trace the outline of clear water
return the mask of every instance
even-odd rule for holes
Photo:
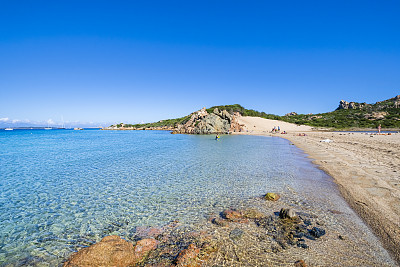
[[[16,130],[12,131],[0,131],[0,265],[10,264],[17,265],[34,264],[35,260],[53,266],[61,263],[63,259],[80,246],[86,246],[109,234],[118,234],[128,239],[137,225],[161,225],[176,219],[188,223],[204,220],[207,213],[218,212],[235,202],[275,191],[281,192],[291,188],[304,195],[314,195],[323,206],[334,186],[327,176],[313,166],[300,151],[284,139],[252,136],[223,136],[218,142],[212,136],[174,135],[161,131],[111,131],[89,130],[80,131],[64,130]],[[315,192],[316,181],[323,190]],[[337,197],[330,202],[337,203]]]

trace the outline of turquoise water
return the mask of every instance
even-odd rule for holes
[[[313,166],[296,147],[292,146],[285,139],[251,136],[224,136],[216,142],[213,136],[173,135],[168,132],[158,131],[111,131],[89,130],[80,131],[64,130],[15,130],[0,132],[0,265],[11,264],[15,265],[42,264],[57,265],[72,252],[80,247],[89,245],[107,235],[119,234],[128,240],[138,225],[161,225],[177,219],[186,223],[204,220],[207,214],[220,211],[235,202],[275,191],[281,192],[290,187],[305,194],[315,194],[315,182],[329,194],[332,183],[327,176]]]

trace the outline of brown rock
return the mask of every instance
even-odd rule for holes
[[[135,246],[133,250],[134,250],[134,257],[136,260],[136,262],[138,262],[142,260],[150,251],[155,249],[160,241],[150,238],[146,239],[143,239],[138,241]]]
[[[155,238],[164,232],[163,228],[151,227],[137,226],[139,227],[136,227],[136,236],[138,236],[140,238]]]
[[[230,209],[228,209],[223,211],[223,217],[228,220],[233,222],[246,223],[248,222],[247,218],[245,218],[242,212],[236,210]]]
[[[223,217],[228,220],[233,220],[231,221],[243,218],[243,215],[238,211],[230,209],[228,209],[223,211]]]
[[[181,251],[178,255],[176,260],[176,264],[177,266],[194,267],[200,266],[200,264],[197,258],[200,252],[200,249],[195,246],[194,244],[190,244],[187,248]]]
[[[307,267],[306,262],[305,264],[304,260],[299,260],[295,262],[295,267]]]
[[[109,266],[130,266],[134,264],[137,260],[134,255],[133,250],[134,252],[133,244],[126,241],[122,239],[118,236],[106,236],[99,242],[91,246],[84,248],[77,252],[72,255],[64,265],[66,267],[70,267]]]
[[[66,267],[78,267],[101,266],[107,267],[108,266],[112,266],[121,267],[134,265],[142,260],[146,256],[148,252],[156,248],[158,243],[155,239],[143,239],[137,242],[135,246],[131,243],[124,240],[119,237],[114,235],[105,237],[98,243],[83,249],[72,255],[64,265]]]

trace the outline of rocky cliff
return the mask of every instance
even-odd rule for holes
[[[239,124],[237,118],[238,116],[242,116],[237,112],[231,114],[225,110],[220,111],[218,108],[215,108],[212,113],[208,113],[205,107],[200,110],[195,112],[190,115],[190,119],[184,124],[178,124],[176,128],[173,132],[174,134],[178,133],[189,134],[214,134],[218,133],[239,132],[243,130],[244,125]]]

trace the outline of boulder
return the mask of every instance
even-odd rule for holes
[[[135,246],[131,243],[124,240],[118,236],[105,236],[101,241],[91,246],[82,249],[70,257],[64,264],[65,267],[71,267],[108,266],[118,266],[116,267],[132,266],[143,260],[147,253],[157,247],[158,241],[154,239],[143,239],[137,242]]]
[[[84,248],[77,252],[72,255],[64,264],[65,267],[78,267],[101,266],[131,266],[137,262],[137,258],[135,257],[133,244],[122,239],[118,236],[106,236],[99,242],[95,244],[88,247]]]

